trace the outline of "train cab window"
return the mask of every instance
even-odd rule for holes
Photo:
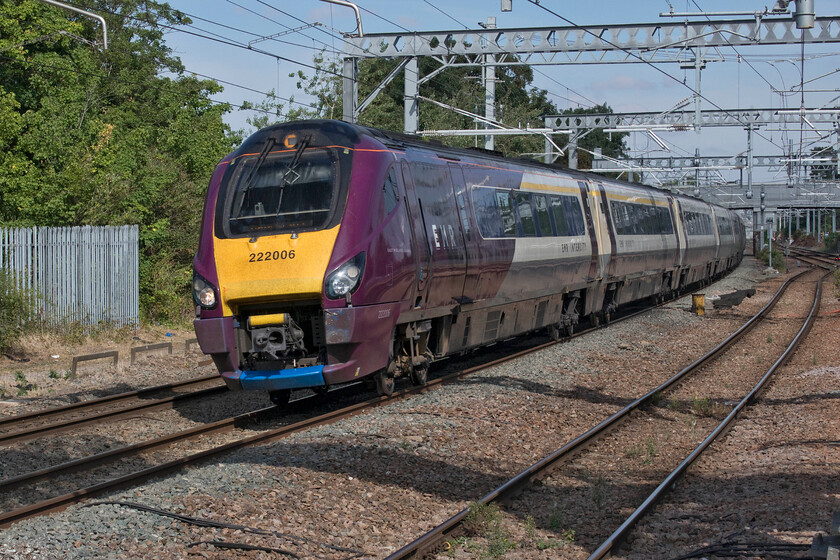
[[[231,167],[223,181],[226,192],[224,227],[226,234],[236,236],[268,232],[312,231],[325,228],[329,222],[338,197],[337,162],[330,150],[310,149],[296,155],[288,151],[273,152],[262,158],[255,155],[243,157]]]
[[[536,212],[536,219],[539,230],[539,235],[544,236],[552,236],[553,234],[548,205],[545,196],[539,195],[534,195],[534,205]]]
[[[391,168],[386,178],[383,188],[385,207],[385,214],[389,215],[397,205],[399,198],[398,186],[395,173],[394,168]]]
[[[533,212],[531,205],[531,193],[519,192],[516,196],[516,204],[517,214],[519,218],[520,230],[520,235],[524,237],[532,237],[537,235]]]

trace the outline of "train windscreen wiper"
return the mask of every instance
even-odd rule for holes
[[[249,172],[249,174],[241,189],[242,195],[245,199],[244,205],[240,204],[240,208],[248,208],[250,204],[250,191],[251,185],[259,169],[276,143],[275,137],[268,137],[257,159]]]
[[[296,168],[300,162],[302,154],[311,141],[311,135],[307,135],[299,140],[292,158],[287,168],[283,173],[282,182],[279,188],[280,190],[275,214],[279,217],[283,199],[284,190],[287,185],[292,184],[299,179],[300,174],[296,172]],[[289,178],[293,173],[295,178],[290,181]]]

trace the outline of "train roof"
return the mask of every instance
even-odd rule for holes
[[[599,174],[573,169],[555,164],[550,164],[531,159],[506,157],[499,152],[480,148],[465,148],[449,146],[437,140],[432,140],[419,136],[335,120],[325,119],[314,119],[282,123],[265,128],[251,135],[234,154],[241,153],[253,148],[255,144],[261,144],[275,131],[288,127],[313,128],[324,132],[324,139],[335,141],[337,136],[341,136],[354,143],[363,135],[369,136],[389,147],[402,149],[413,148],[428,150],[452,159],[471,158],[505,163],[528,168],[550,170],[583,180],[613,183],[657,192],[685,199],[694,200],[723,209],[728,209],[693,196],[665,189],[618,179],[607,178]]]

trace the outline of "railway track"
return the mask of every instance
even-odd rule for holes
[[[591,559],[604,557],[622,542],[633,527],[716,438],[731,425],[735,418],[769,383],[773,373],[790,355],[806,335],[817,314],[822,279],[816,282],[813,304],[794,313],[800,320],[783,337],[778,335],[778,326],[795,322],[790,317],[774,315],[772,310],[798,279],[797,285],[785,299],[788,309],[792,300],[802,299],[802,284],[807,285],[823,272],[811,269],[785,282],[771,301],[737,331],[712,350],[659,386],[477,500],[472,506],[457,513],[446,521],[389,556],[388,560],[422,558],[425,554],[451,549],[458,544],[457,537],[466,533],[465,521],[474,522],[476,513],[490,504],[504,505],[506,511],[519,518],[548,511],[558,503],[587,500],[597,495],[610,506],[599,505],[588,512],[579,512],[586,520],[580,522],[575,541],[593,551]],[[730,397],[715,399],[717,405],[730,401],[732,392],[740,392],[736,404],[717,416],[725,416],[722,422],[701,421],[704,435],[694,449],[685,449],[673,470],[662,476],[661,468],[619,473],[599,470],[599,466],[614,463],[616,449],[637,449],[644,453],[644,444],[659,416],[668,421],[669,406],[663,402],[685,402],[692,391],[690,379],[710,375],[722,376],[721,387],[731,383],[732,387],[723,392]],[[737,374],[738,380],[733,382],[731,372],[727,375],[727,359],[731,361],[735,344],[771,344],[774,335],[785,340],[770,368]],[[768,324],[777,327],[772,336],[755,327]],[[664,422],[659,429],[672,429],[674,425]],[[642,443],[630,444],[634,437],[642,436]],[[629,517],[620,516],[620,511],[633,510]],[[587,490],[581,490],[581,480],[588,481]],[[639,487],[646,489],[644,496]]]
[[[229,391],[215,374],[145,389],[113,395],[63,406],[0,419],[0,446],[5,446],[52,434],[62,433],[83,426],[109,422],[142,412],[158,411],[171,408],[181,403],[222,393]]]
[[[0,528],[20,520],[61,510],[74,503],[206,460],[236,449],[281,438],[316,426],[335,422],[389,402],[400,400],[454,381],[487,368],[533,353],[559,342],[550,340],[538,345],[530,344],[524,349],[473,367],[458,370],[430,380],[425,386],[404,388],[390,397],[377,397],[275,428],[259,428],[260,424],[277,418],[279,407],[271,406],[177,432],[0,480],[0,495],[10,496],[15,507],[0,514]],[[101,408],[145,396],[186,386],[187,382],[173,386],[163,386],[6,419],[0,428],[5,428],[5,434],[0,436],[0,445],[11,445],[48,434],[60,433],[82,425],[110,421],[136,412],[139,408],[126,408],[102,411]],[[39,491],[28,490],[46,481],[69,480],[61,474],[96,471],[106,466],[119,472],[99,482],[74,486],[68,490],[43,498]],[[192,451],[163,459],[142,460],[137,458],[167,451],[175,442],[183,445],[188,441]],[[328,396],[314,395],[292,401],[287,412],[305,411]],[[20,427],[29,423],[67,415],[74,414],[72,418],[33,427]],[[346,386],[329,392],[329,399],[358,391],[354,386]],[[631,310],[613,319],[613,323],[629,319],[649,310],[645,309]],[[158,400],[131,406],[160,407],[172,406],[170,399]],[[134,460],[143,463],[143,468],[128,470],[118,465]],[[218,382],[216,375],[191,381],[197,383]],[[594,326],[576,333],[572,337],[583,336],[599,328]],[[260,433],[243,437],[241,431],[244,427]],[[226,391],[225,386],[206,389],[211,394]],[[224,437],[223,443],[207,443],[206,438]],[[196,452],[195,446],[205,446]]]
[[[828,269],[840,265],[840,256],[806,248],[795,247],[790,249],[790,255],[801,261]]]

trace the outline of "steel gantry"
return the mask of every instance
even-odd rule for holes
[[[758,14],[752,19],[736,19],[692,22],[688,21],[594,26],[564,26],[529,28],[496,28],[491,25],[475,30],[364,34],[345,36],[343,81],[344,121],[357,122],[360,110],[357,87],[359,60],[369,58],[409,59],[404,68],[405,78],[405,133],[417,133],[419,120],[418,98],[420,85],[447,68],[462,66],[496,67],[520,64],[535,65],[629,63],[669,63],[694,64],[723,59],[720,48],[760,45],[796,45],[840,42],[840,16],[817,17],[812,29],[797,29],[793,19],[781,19],[771,14]],[[440,63],[440,67],[424,77],[419,75],[417,60],[421,56],[430,57]],[[383,86],[394,78],[395,74],[383,81]]]
[[[357,122],[360,112],[402,69],[404,73],[404,132],[414,134],[476,134],[476,131],[419,131],[420,86],[448,68],[467,66],[482,66],[485,85],[484,117],[474,116],[485,123],[485,147],[492,148],[495,134],[538,133],[546,136],[547,159],[553,148],[552,134],[569,133],[569,163],[572,168],[576,163],[576,141],[586,129],[600,128],[619,131],[642,130],[656,139],[655,130],[699,130],[704,126],[741,126],[746,129],[748,146],[745,167],[748,171],[747,194],[752,192],[752,169],[756,166],[752,152],[752,132],[759,127],[771,123],[837,123],[837,111],[804,110],[784,112],[772,109],[701,111],[700,75],[705,63],[724,60],[722,48],[779,45],[804,45],[840,42],[840,16],[814,17],[812,0],[800,0],[793,18],[774,12],[755,13],[751,19],[707,19],[620,25],[562,26],[531,28],[496,28],[494,19],[476,30],[467,30],[347,35],[344,42],[343,89],[344,121]],[[682,68],[695,68],[694,112],[673,112],[627,115],[563,115],[547,117],[544,128],[518,129],[495,122],[495,102],[493,95],[495,67],[517,65],[600,64],[607,63],[679,63]],[[358,60],[367,58],[401,59],[397,67],[360,105],[358,101]],[[438,62],[440,67],[420,77],[418,59],[422,55]],[[695,186],[699,181],[700,156],[698,152],[690,167],[695,170]],[[761,226],[763,230],[766,190],[762,186],[760,200]],[[784,7],[790,2],[781,0]],[[778,159],[773,165],[784,163]]]

